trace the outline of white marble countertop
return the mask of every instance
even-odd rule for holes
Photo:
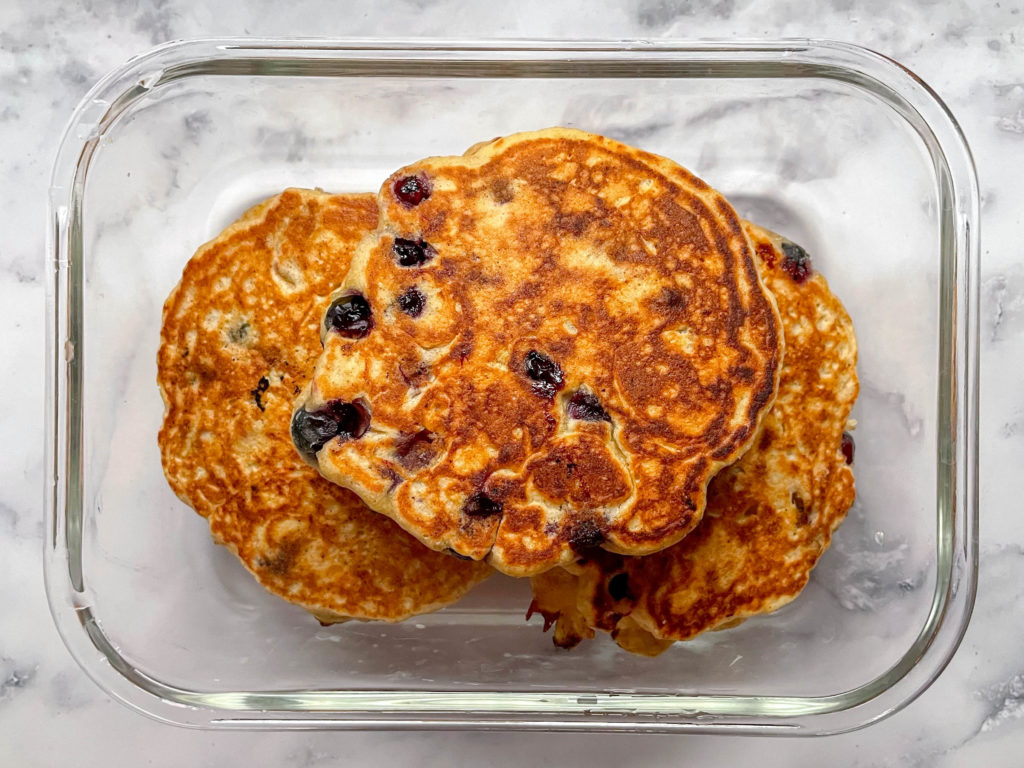
[[[766,766],[1021,765],[1024,748],[1024,519],[1018,513],[1024,493],[1024,271],[1022,264],[1020,180],[1024,175],[1024,14],[1014,3],[837,1],[825,6],[796,2],[653,0],[494,3],[412,0],[342,4],[319,1],[192,4],[181,0],[8,0],[0,5],[0,198],[4,236],[0,243],[0,359],[8,360],[0,408],[0,640],[0,763],[13,766],[256,765],[317,766],[371,761],[381,765],[540,764],[720,765],[753,762]],[[803,740],[677,736],[444,733],[236,733],[190,731],[152,722],[110,700],[83,675],[62,645],[48,615],[41,578],[42,524],[43,255],[46,188],[56,143],[72,109],[96,79],[131,56],[165,40],[233,35],[654,38],[811,36],[856,42],[896,58],[928,81],[960,120],[976,157],[982,196],[982,255],[981,568],[979,594],[972,624],[954,661],[936,683],[908,708],[866,730],[834,737]]]

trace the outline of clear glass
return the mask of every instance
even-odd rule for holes
[[[173,43],[134,59],[96,85],[73,116],[57,156],[50,193],[46,588],[57,626],[78,662],[108,693],[155,718],[185,725],[231,727],[488,728],[810,734],[856,729],[906,705],[939,674],[959,644],[973,605],[977,563],[977,191],[973,165],[961,132],[941,101],[913,74],[880,55],[846,44],[797,40],[768,43],[447,43],[223,40]],[[800,598],[779,612],[675,647],[656,660],[630,656],[603,637],[566,654],[523,615],[530,598],[527,583],[497,576],[454,607],[395,626],[355,622],[322,629],[303,612],[263,592],[228,552],[212,544],[205,522],[174,498],[161,473],[156,437],[163,409],[154,378],[162,303],[192,252],[254,202],[289,185],[372,192],[393,168],[426,155],[458,153],[481,139],[551,125],[577,125],[674,158],[723,191],[742,215],[805,244],[853,316],[860,344],[856,505]]]

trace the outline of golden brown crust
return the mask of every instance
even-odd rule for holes
[[[666,649],[670,641],[688,639],[703,631],[729,626],[747,616],[773,611],[792,600],[804,587],[812,569],[854,500],[854,479],[839,445],[859,389],[856,374],[856,342],[850,318],[821,275],[811,274],[799,283],[786,268],[781,238],[745,222],[759,257],[759,267],[780,308],[785,336],[785,355],[778,395],[751,450],[712,481],[704,520],[684,541],[646,558],[625,558],[605,553],[574,567],[573,573],[556,581],[545,574],[532,580],[538,606],[548,622],[556,622],[555,642],[569,648],[589,635],[579,627],[605,629],[627,650],[652,656]]]
[[[309,377],[320,350],[319,329],[330,291],[344,274],[356,243],[376,225],[377,213],[373,195],[335,195],[293,188],[249,210],[241,219],[197,251],[165,305],[157,377],[166,406],[159,440],[165,474],[175,494],[209,520],[214,539],[231,549],[266,589],[308,609],[324,622],[355,618],[393,621],[440,607],[454,600],[487,575],[489,568],[429,550],[387,519],[367,509],[355,495],[320,478],[297,454],[288,433],[293,401]]]
[[[632,554],[654,552],[679,540],[701,520],[708,480],[745,450],[775,395],[782,345],[777,309],[759,280],[751,249],[734,211],[714,190],[671,161],[589,134],[563,128],[501,138],[461,157],[427,159],[396,172],[381,188],[378,237],[364,242],[339,293],[363,292],[373,310],[376,326],[366,338],[352,339],[328,332],[307,407],[313,411],[328,401],[366,399],[373,414],[369,433],[357,440],[333,440],[317,455],[322,474],[358,492],[371,507],[391,517],[434,549],[450,548],[516,576],[541,572],[591,547]],[[396,199],[393,185],[410,176],[428,180],[431,195],[412,207]],[[429,454],[413,467],[397,459],[400,443],[425,430],[431,435]],[[593,396],[606,416],[587,421],[569,417],[569,400],[576,394]],[[541,365],[557,364],[562,378],[547,390],[527,373],[540,354]],[[398,299],[415,286],[426,298],[423,314],[412,317],[397,309]],[[395,248],[419,247],[426,263],[403,267]],[[495,514],[475,516],[481,493]]]

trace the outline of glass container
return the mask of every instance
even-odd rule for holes
[[[854,729],[898,710],[931,684],[953,654],[970,618],[977,576],[978,206],[974,167],[961,131],[937,96],[907,69],[875,52],[836,42],[407,42],[246,39],[178,41],[137,57],[99,81],[76,110],[58,151],[50,189],[48,250],[46,576],[51,611],[69,649],[88,674],[112,696],[157,719],[185,725],[242,728],[456,728],[817,734]],[[496,576],[453,607],[396,625],[356,622],[322,628],[303,611],[268,594],[209,535],[206,522],[175,499],[162,475],[156,438],[162,414],[155,362],[163,304],[191,253],[252,204],[289,186],[320,187],[334,192],[375,191],[390,171],[424,156],[460,153],[481,139],[553,125],[579,126],[675,159],[722,191],[743,216],[803,244],[852,314],[860,347],[855,506],[799,599],[776,613],[678,645],[656,659],[631,656],[603,636],[567,653],[523,615],[530,601],[529,583]]]

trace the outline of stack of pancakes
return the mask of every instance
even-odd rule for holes
[[[429,158],[394,172],[375,196],[289,190],[253,209],[195,255],[165,306],[158,379],[167,406],[160,441],[165,473],[178,496],[209,520],[214,538],[231,548],[265,587],[329,622],[352,618],[396,621],[453,602],[493,570],[532,579],[534,603],[560,646],[571,647],[601,628],[629,651],[655,655],[672,643],[779,607],[797,595],[853,500],[852,440],[845,431],[857,392],[856,344],[849,317],[800,247],[740,219],[722,195],[670,160],[580,130],[550,129],[477,144],[462,156]]]

